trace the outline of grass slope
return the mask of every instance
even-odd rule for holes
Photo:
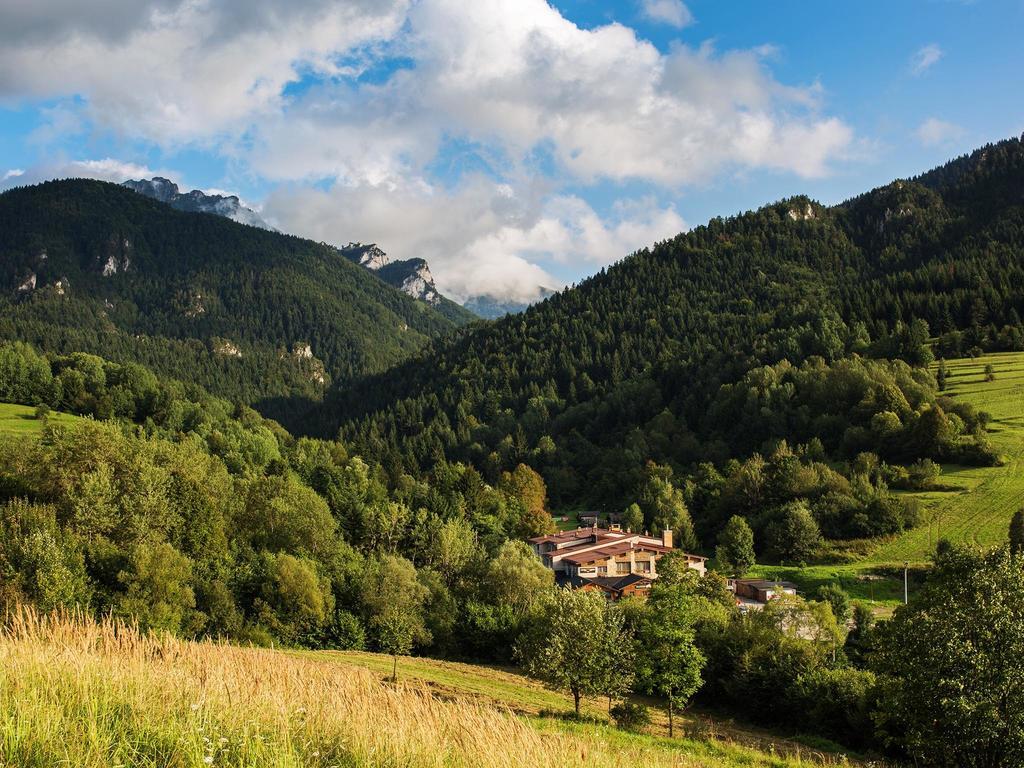
[[[401,657],[398,661],[398,679],[423,684],[437,696],[461,700],[469,698],[529,717],[535,726],[547,731],[568,729],[584,734],[595,727],[606,737],[622,741],[646,740],[665,745],[675,745],[679,742],[667,740],[668,723],[659,701],[643,697],[634,698],[652,708],[652,729],[647,735],[629,734],[603,725],[607,720],[607,701],[592,699],[581,702],[584,717],[598,722],[573,723],[558,716],[570,714],[573,706],[571,696],[548,689],[514,669],[415,657]],[[718,749],[735,746],[817,763],[842,762],[839,747],[811,737],[805,741],[828,751],[810,750],[800,736],[790,738],[691,709],[676,721],[676,727],[690,736],[690,750],[700,741],[715,741],[714,750],[705,745],[700,747],[702,754],[711,755]],[[296,653],[304,657],[330,661],[347,666],[353,665],[372,671],[383,678],[391,676],[392,657],[379,654],[364,652],[313,651]]]
[[[991,414],[990,439],[1007,461],[1002,467],[969,467],[944,464],[939,482],[944,489],[906,494],[920,500],[924,518],[921,525],[870,549],[855,563],[843,565],[815,565],[801,568],[758,565],[753,574],[761,577],[793,581],[808,595],[822,585],[831,582],[839,584],[852,598],[866,602],[885,612],[903,601],[902,567],[906,561],[910,564],[912,581],[920,577],[937,542],[941,539],[987,547],[1006,542],[1010,519],[1015,511],[1024,505],[1024,353],[988,354],[980,358],[947,361],[947,395],[962,399]],[[993,365],[995,380],[985,381],[985,366]]]
[[[530,717],[508,701],[532,708],[553,695],[507,673],[424,661],[402,660],[398,684],[385,682],[378,666],[389,661],[369,654],[293,653],[142,636],[119,625],[23,613],[9,619],[0,636],[0,767],[40,768],[44,766],[139,767],[245,766],[249,768],[333,767],[428,768],[451,766],[480,768],[567,767],[575,766],[713,768],[741,765],[787,768],[845,761],[796,747],[774,753],[702,734],[673,740],[656,736],[625,733],[609,726]],[[461,685],[476,685],[486,696],[463,692]],[[444,690],[431,683],[431,675],[443,677]]]
[[[881,546],[869,556],[868,561],[873,563],[922,562],[940,538],[983,546],[993,546],[1006,541],[1010,519],[1015,511],[1024,505],[1024,353],[988,354],[980,358],[948,361],[947,394],[967,401],[992,415],[993,420],[989,428],[992,443],[1006,458],[1005,466],[980,468],[945,465],[940,480],[943,485],[955,486],[955,490],[916,494],[923,504],[926,517],[924,524]],[[995,381],[985,381],[985,368],[989,363],[994,367]]]
[[[47,423],[69,426],[81,420],[81,417],[52,411],[44,420],[35,418],[35,408],[28,406],[0,403],[0,436],[38,435]]]

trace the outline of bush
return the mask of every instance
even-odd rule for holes
[[[874,704],[875,675],[871,672],[851,669],[824,669],[820,668],[799,676],[789,693],[794,711],[803,711],[806,724],[817,734],[837,740],[846,745],[858,748],[872,746],[871,740],[874,729],[871,714]]]
[[[651,724],[651,717],[647,706],[637,703],[624,701],[617,704],[611,708],[610,714],[616,725],[620,728],[631,731],[642,731]]]

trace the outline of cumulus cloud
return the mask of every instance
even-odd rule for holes
[[[913,56],[911,60],[911,70],[914,75],[921,75],[937,63],[943,57],[944,53],[940,47],[936,43],[931,43],[920,48]]]
[[[405,46],[418,65],[398,72],[385,83],[366,86],[332,83],[309,89],[285,114],[257,126],[248,160],[261,173],[275,179],[336,178],[380,184],[416,173],[435,156],[446,136],[497,148],[512,166],[539,147],[551,153],[563,173],[585,183],[639,179],[671,187],[704,181],[725,168],[772,169],[812,178],[827,174],[830,162],[844,154],[853,140],[852,130],[838,118],[819,116],[820,85],[790,87],[775,80],[766,68],[767,49],[718,53],[710,44],[695,48],[679,45],[666,55],[619,24],[589,30],[579,29],[542,0],[523,0],[514,7],[500,0],[479,0],[468,6],[451,0],[425,0],[411,10]]]
[[[641,10],[644,16],[650,20],[666,24],[678,28],[682,28],[689,25],[693,22],[693,16],[685,4],[679,0],[641,0]]]
[[[841,119],[823,113],[820,84],[783,84],[770,72],[771,48],[718,51],[710,44],[659,49],[618,22],[583,30],[542,0],[114,0],[48,0],[36,3],[0,3],[0,102],[57,101],[35,140],[43,145],[71,132],[102,131],[172,149],[185,144],[218,153],[240,171],[280,187],[266,202],[266,213],[283,229],[336,242],[345,239],[378,240],[397,257],[428,257],[442,287],[461,295],[500,287],[511,297],[558,283],[550,272],[560,264],[602,265],[684,227],[676,211],[648,199],[621,204],[602,218],[584,199],[588,185],[627,181],[670,190],[706,181],[724,172],[768,169],[807,178],[823,176],[856,145],[852,129]],[[452,189],[438,185],[435,169],[453,144],[472,147],[489,176],[444,180]],[[693,20],[681,0],[639,0],[647,17],[681,28]],[[117,174],[117,169],[90,167],[51,168],[53,175]],[[384,63],[371,78],[354,77],[371,65]],[[552,173],[536,171],[538,154]],[[123,177],[153,175],[138,167]]]
[[[101,34],[71,0],[60,0],[73,9],[65,20],[41,24],[55,15],[21,10],[15,28],[37,30],[23,39],[6,32],[0,54],[0,99],[74,97],[93,123],[161,144],[204,143],[245,157],[275,178],[330,175],[378,181],[430,161],[444,135],[499,146],[514,162],[539,145],[549,145],[562,169],[582,180],[639,178],[673,186],[701,180],[727,166],[767,167],[807,176],[820,176],[851,141],[850,128],[837,119],[817,115],[815,87],[786,87],[771,77],[761,50],[718,53],[708,46],[662,52],[619,23],[582,30],[543,0],[477,0],[469,5],[458,0],[348,0],[186,1],[152,0],[134,5],[121,0],[103,0],[93,19],[119,18],[117,35]],[[382,47],[415,63],[380,83],[367,84],[347,78]],[[296,97],[286,95],[286,87],[308,74],[323,83]]]
[[[963,136],[965,132],[961,126],[933,117],[924,120],[914,132],[917,139],[925,146],[932,147],[945,145]]]
[[[329,190],[308,187],[278,190],[265,203],[262,213],[278,227],[320,240],[337,243],[353,241],[380,243],[393,259],[426,258],[441,290],[460,300],[483,292],[526,302],[537,298],[539,287],[559,288],[562,282],[549,271],[553,266],[569,264],[592,269],[609,264],[632,251],[683,231],[686,225],[672,207],[661,207],[651,198],[625,201],[615,206],[611,216],[603,220],[585,201],[572,195],[549,194],[535,185],[518,189],[478,176],[466,180],[455,190],[438,189],[423,182],[398,187],[382,185],[348,186],[339,184]]]
[[[27,169],[13,169],[5,173],[0,180],[0,189],[36,184],[47,180],[67,178],[88,178],[119,183],[129,179],[149,178],[158,175],[177,181],[179,177],[175,172],[167,170],[154,170],[144,165],[107,157],[102,159],[76,160],[58,160],[37,165]]]
[[[93,122],[128,136],[144,138],[158,143],[195,142],[243,134],[255,119],[281,109],[284,89],[308,71],[330,76],[351,72],[353,52],[395,36],[403,21],[408,0],[357,1],[309,0],[278,1],[206,0],[130,2],[126,0],[101,0],[99,7],[73,0],[35,3],[4,3],[0,15],[0,100],[81,96],[84,100],[82,108]],[[21,37],[19,29],[32,32]],[[106,31],[109,23],[117,34]]]

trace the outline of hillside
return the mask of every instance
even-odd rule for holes
[[[884,544],[870,554],[868,561],[878,563],[925,562],[940,537],[955,542],[987,547],[996,546],[1005,542],[1011,518],[1016,511],[1024,506],[1024,353],[998,353],[981,357],[946,361],[949,372],[947,390],[950,396],[970,403],[993,416],[989,429],[993,444],[1006,459],[1005,465],[994,467],[966,467],[958,465],[945,465],[938,481],[942,489],[916,494],[925,508],[925,520],[920,527]],[[990,365],[994,368],[992,381],[986,379],[985,368]]]
[[[52,352],[86,351],[116,360],[142,362],[162,375],[198,383],[217,393],[246,403],[291,396],[318,397],[326,384],[384,370],[455,326],[446,317],[383,284],[326,245],[238,224],[218,216],[182,212],[116,185],[84,180],[68,180],[11,190],[0,196],[0,338],[25,340]]]
[[[1020,314],[1024,308],[1024,148],[1015,138],[983,149],[914,180],[897,181],[838,206],[827,208],[805,198],[790,199],[729,219],[721,219],[640,252],[523,314],[440,341],[389,372],[338,388],[308,425],[341,426],[343,436],[363,453],[385,458],[396,471],[429,468],[438,455],[471,462],[489,477],[524,460],[542,472],[555,505],[585,503],[616,511],[627,504],[648,459],[673,467],[677,475],[692,472],[700,461],[720,465],[788,439],[793,445],[819,438],[830,460],[852,460],[858,448],[879,451],[865,433],[846,432],[851,427],[870,430],[868,421],[858,422],[855,399],[839,405],[827,401],[792,403],[792,374],[772,366],[821,358],[830,366],[853,357],[903,360],[920,380],[910,388],[934,386],[921,367],[929,360],[927,336],[942,333],[943,348],[1024,349]],[[930,455],[909,444],[891,450],[887,460],[900,464]]]
[[[297,657],[274,651],[144,637],[110,623],[75,622],[65,619],[42,620],[28,613],[12,622],[0,636],[0,709],[12,715],[0,722],[0,765],[47,765],[69,760],[78,766],[239,765],[252,766],[442,766],[587,766],[596,761],[609,766],[658,766],[716,768],[737,765],[783,767],[850,763],[795,743],[763,738],[746,747],[708,725],[702,734],[675,740],[623,732],[602,724],[577,724],[525,715],[514,700],[484,700],[457,688],[441,690],[413,677],[390,685],[342,655],[313,654]],[[490,681],[489,672],[462,665],[461,680]],[[527,682],[512,682],[510,695],[532,690]],[[547,702],[565,703],[540,691]]]

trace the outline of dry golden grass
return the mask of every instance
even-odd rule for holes
[[[44,617],[25,609],[9,617],[0,636],[0,766],[24,768],[142,766],[239,766],[287,768],[293,766],[368,766],[397,768],[567,766],[797,766],[800,759],[783,759],[739,747],[699,741],[675,741],[629,736],[601,726],[534,727],[528,719],[478,702],[439,700],[415,683],[384,684],[370,671],[265,650],[142,635],[123,624],[64,616]]]

